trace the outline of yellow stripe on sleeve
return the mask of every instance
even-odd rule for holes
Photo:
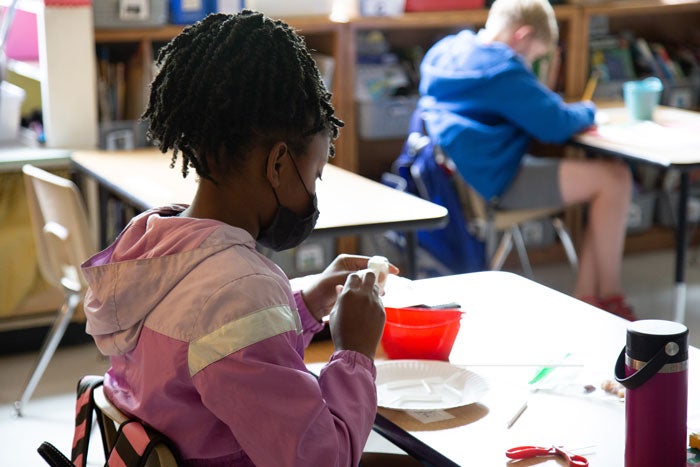
[[[248,346],[277,335],[294,330],[298,335],[303,331],[298,313],[287,306],[278,306],[261,310],[227,323],[214,331],[195,340],[190,343],[188,353],[188,362],[190,375],[193,376],[208,365],[217,361]]]

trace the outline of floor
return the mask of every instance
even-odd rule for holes
[[[72,439],[76,381],[84,374],[101,374],[107,367],[107,361],[99,356],[93,345],[79,345],[59,349],[41,381],[32,399],[25,409],[23,418],[13,416],[12,406],[36,354],[0,355],[0,374],[4,375],[0,387],[0,465],[33,466],[46,465],[36,452],[36,448],[44,441],[50,441],[64,453],[69,454]],[[625,287],[631,303],[641,318],[671,319],[672,314],[673,296],[672,281],[674,266],[673,255],[670,251],[631,255],[625,258],[623,275]],[[700,264],[695,264],[695,252],[691,250],[687,274],[688,282],[686,323],[689,327],[691,344],[700,348]],[[574,279],[566,265],[535,266],[535,280],[569,294]],[[369,450],[390,450],[382,438],[373,435],[368,444]],[[93,461],[89,465],[100,465],[100,461]],[[99,446],[96,440],[93,447]]]

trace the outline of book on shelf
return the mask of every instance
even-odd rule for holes
[[[655,58],[659,64],[666,79],[672,84],[679,84],[685,82],[685,77],[678,64],[673,60],[671,58],[666,48],[661,43],[652,43],[650,46]]]
[[[321,75],[321,77],[328,91],[332,93],[333,77],[335,69],[335,60],[332,56],[316,52],[311,54],[315,61]]]
[[[603,37],[592,38],[590,42],[591,65],[593,70],[597,70],[601,81],[622,81],[636,79],[636,74],[629,42],[626,38],[615,36],[601,36]]]
[[[103,46],[98,49],[97,70],[98,105],[100,122],[108,122],[138,119],[147,101],[148,84],[150,80],[150,58],[147,63],[146,55],[143,50],[139,47],[127,54],[111,54],[109,47]]]
[[[652,75],[663,79],[665,75],[649,44],[644,38],[639,37],[634,40],[635,60],[641,75]]]

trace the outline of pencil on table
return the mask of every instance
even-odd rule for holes
[[[519,408],[513,416],[508,422],[507,425],[507,429],[510,429],[520,417],[527,408],[528,407],[528,403],[526,400]]]
[[[597,84],[599,76],[599,72],[595,69],[591,74],[584,90],[581,100],[584,101],[588,101],[592,100]]]

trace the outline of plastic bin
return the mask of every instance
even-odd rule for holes
[[[657,191],[652,191],[643,193],[635,194],[629,206],[627,222],[627,233],[641,233],[650,229],[653,223],[654,215],[657,199]]]
[[[162,0],[147,0],[146,8],[141,8],[142,4],[138,2],[120,2],[120,0],[94,0],[93,5],[94,27],[107,29],[112,28],[133,28],[164,25],[168,23],[168,5],[166,1]]]
[[[314,15],[330,15],[332,10],[332,0],[299,0],[291,1],[269,0],[245,0],[245,8],[262,12],[266,15],[272,17],[284,17]]]
[[[232,14],[238,12],[243,8],[244,4],[244,0],[208,0],[208,9],[207,7],[209,13],[219,13]]]
[[[485,4],[485,0],[405,0],[405,12],[435,11],[464,10],[471,9],[477,9],[484,8]]]
[[[407,136],[411,116],[416,107],[419,97],[417,96],[398,96],[396,97],[362,102],[358,102],[359,132],[360,137],[370,140],[372,139],[403,138]]]
[[[398,16],[403,14],[405,9],[405,0],[362,0],[360,5],[362,16]]]
[[[304,276],[311,274],[322,272],[325,268],[336,256],[335,239],[330,237],[322,237],[320,238],[310,238],[306,240],[300,245],[294,248],[278,252],[273,251],[263,247],[259,247],[263,253],[278,265],[285,273],[288,277],[292,278]]]
[[[671,192],[663,191],[658,194],[656,212],[656,222],[660,225],[667,227],[676,228],[678,213],[679,193],[677,191]],[[692,223],[700,222],[700,194],[697,190],[691,188],[691,192],[688,199],[686,212],[687,218],[687,222]]]
[[[170,0],[170,22],[173,24],[191,24],[201,20],[209,14],[211,6],[211,2],[207,0]]]
[[[8,82],[3,81],[0,86],[0,141],[7,141],[16,139],[19,131],[21,114],[20,116],[21,107],[26,95],[25,90]]]
[[[6,41],[6,54],[8,58],[19,60],[38,60],[38,36],[36,15],[34,13],[21,10],[16,10],[12,24],[10,27]],[[6,8],[2,8],[1,18],[6,14]]]
[[[525,245],[531,247],[545,247],[555,244],[556,234],[551,218],[544,218],[542,219],[534,220],[525,222],[520,225],[521,234],[522,234]]]
[[[121,120],[117,121],[103,122],[99,124],[99,148],[113,151],[116,150],[131,150],[136,148],[147,147],[148,143],[146,135],[147,127],[147,122],[134,120]]]

